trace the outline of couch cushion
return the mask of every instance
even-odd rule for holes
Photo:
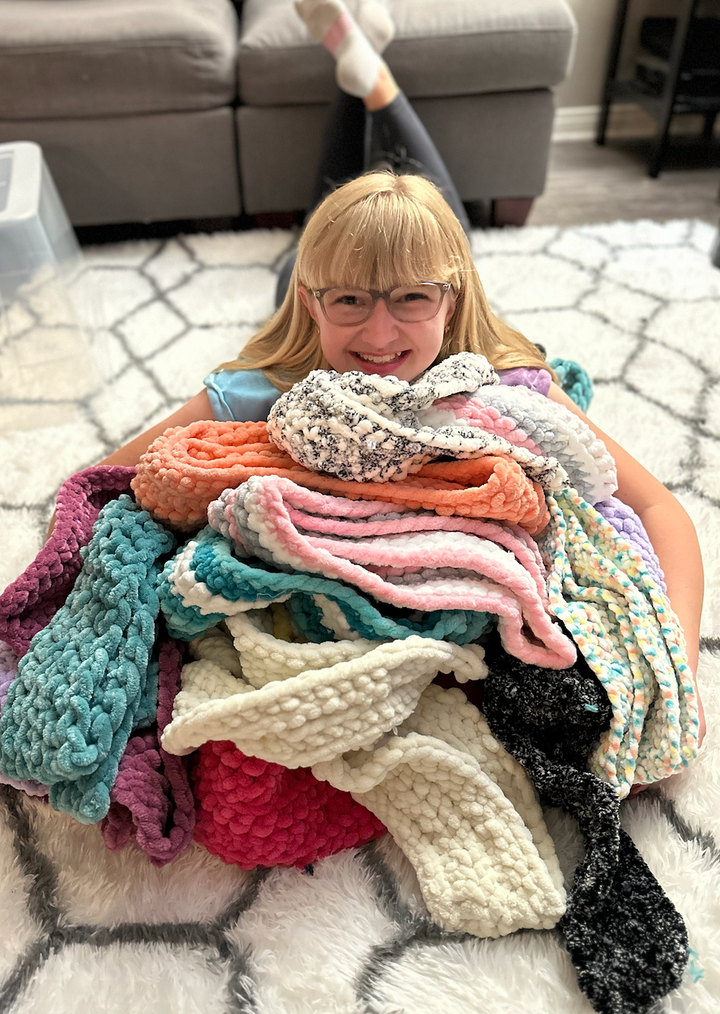
[[[560,82],[566,73],[576,29],[574,18],[564,0],[389,0],[389,8],[396,25],[396,37],[384,54],[399,83],[410,98],[464,95],[550,87]],[[244,0],[240,45],[238,53],[240,98],[245,103],[258,106],[329,101],[334,92],[333,61],[327,52],[313,41],[290,0]]]
[[[227,104],[235,97],[236,12],[229,0],[3,0],[0,5],[0,119],[41,119],[181,111],[212,108]]]

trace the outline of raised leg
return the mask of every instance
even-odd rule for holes
[[[434,143],[404,93],[398,92],[394,99],[385,107],[369,111],[371,124],[370,129],[367,162],[369,168],[387,166],[397,173],[420,175],[432,181],[440,189],[467,234],[470,230],[470,223],[465,209],[447,168]]]
[[[362,174],[365,168],[366,109],[362,99],[348,94],[339,89],[332,105],[329,119],[325,131],[318,169],[312,194],[310,211],[314,209],[324,198],[341,184]]]

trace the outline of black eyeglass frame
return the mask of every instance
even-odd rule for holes
[[[319,289],[312,290],[313,295],[319,303],[325,317],[333,326],[344,327],[352,327],[365,322],[372,316],[378,300],[382,298],[391,316],[395,317],[390,307],[389,300],[391,293],[397,289],[414,287],[399,285],[384,291],[372,289],[358,289],[358,291],[366,292],[373,298],[369,311],[366,316],[359,320],[345,324],[337,324],[331,321],[324,304],[324,297],[326,293],[335,289],[342,289],[343,287],[335,285]],[[424,282],[416,284],[421,285],[431,284],[438,287],[441,291],[441,298],[434,312],[428,318],[423,318],[418,323],[433,319],[439,312],[446,294],[450,291],[454,291],[450,282]]]

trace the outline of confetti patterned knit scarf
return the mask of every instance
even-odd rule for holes
[[[188,532],[205,524],[208,505],[227,488],[234,488],[254,475],[279,475],[312,489],[352,499],[373,499],[417,509],[429,509],[441,514],[500,519],[520,524],[533,534],[545,528],[548,516],[542,489],[525,475],[517,461],[492,455],[483,458],[430,463],[405,480],[390,483],[346,481],[302,467],[270,441],[265,423],[202,422],[169,430],[156,440],[142,457],[132,487],[138,501],[158,519]]]
[[[612,709],[611,724],[593,755],[591,766],[625,797],[634,781],[646,784],[682,770],[697,753],[698,720],[695,681],[688,665],[683,633],[667,599],[650,574],[640,554],[594,509],[573,491],[567,491],[550,498],[551,523],[542,545],[550,566],[548,585],[551,610],[564,624],[608,693]]]
[[[268,431],[273,441],[306,467],[331,474],[345,480],[384,482],[404,479],[425,464],[443,456],[457,459],[501,454],[517,461],[531,478],[550,491],[562,489],[568,475],[556,459],[538,455],[501,437],[454,419],[450,425],[426,425],[421,410],[430,408],[435,401],[458,394],[475,392],[485,384],[497,384],[497,376],[484,356],[461,352],[432,367],[413,382],[359,372],[340,373],[316,369],[277,400],[268,415]]]
[[[464,608],[496,614],[503,643],[517,657],[560,668],[573,662],[577,651],[558,626],[549,621],[542,563],[533,541],[499,525],[467,519],[420,515],[393,517],[382,504],[355,503],[307,491],[283,478],[257,476],[235,490],[229,490],[208,508],[211,525],[234,541],[236,552],[255,557],[291,573],[298,570],[318,573],[350,583],[381,602],[426,611],[438,608]],[[524,633],[531,629],[535,642]]]
[[[83,566],[74,588],[49,625],[35,635],[28,653],[19,662],[17,678],[11,684],[0,722],[0,764],[7,775],[20,779],[34,778],[50,787],[50,804],[86,823],[96,822],[107,813],[110,803],[109,791],[133,726],[153,720],[157,698],[157,663],[151,660],[158,606],[156,559],[173,548],[174,538],[124,495],[101,510],[90,545],[82,551]]]

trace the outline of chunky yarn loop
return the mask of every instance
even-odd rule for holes
[[[578,406],[583,412],[587,412],[594,394],[593,384],[586,370],[579,364],[573,360],[560,358],[555,358],[549,364],[558,376],[560,387]]]
[[[106,846],[110,851],[121,851],[131,839],[144,852],[155,867],[162,867],[174,859],[191,843],[195,824],[195,803],[183,759],[167,754],[159,744],[159,732],[171,719],[173,701],[179,688],[182,663],[181,651],[175,642],[161,635],[158,656],[158,686],[157,721],[150,730],[137,730],[130,738],[120,761],[116,780],[110,791],[111,805],[101,827]]]
[[[523,771],[505,754],[480,715],[461,693],[429,685],[437,671],[454,671],[460,679],[484,677],[481,647],[458,648],[418,638],[384,644],[356,641],[301,644],[276,638],[270,609],[228,619],[233,644],[217,629],[194,644],[197,660],[185,666],[170,725],[164,730],[163,745],[170,750],[185,750],[198,743],[230,739],[246,754],[294,769],[312,764],[312,774],[349,793],[386,824],[414,864],[430,914],[446,928],[495,937],[525,926],[550,928],[564,911],[564,891],[555,853],[538,805]],[[449,827],[472,861],[459,864],[456,850],[444,847]]]
[[[300,868],[348,848],[356,848],[380,836],[387,830],[379,819],[350,795],[315,777],[309,768],[292,769],[243,754],[229,741],[209,741],[201,746],[191,757],[191,779],[198,806],[194,839],[224,861],[246,869],[262,866],[294,866]]]
[[[6,641],[19,656],[26,653],[33,635],[46,626],[65,601],[75,582],[82,566],[80,549],[88,543],[101,508],[120,493],[128,492],[135,470],[124,466],[95,466],[76,473],[64,482],[56,497],[56,521],[51,535],[34,560],[19,577],[0,594],[0,638]]]
[[[438,401],[424,415],[426,421],[436,426],[463,423],[490,432],[499,432],[515,445],[527,447],[538,454],[555,457],[567,473],[566,484],[576,489],[591,503],[612,495],[617,488],[617,475],[614,461],[604,444],[584,421],[567,408],[538,393],[519,386],[485,386],[467,397],[459,396]]]
[[[232,615],[289,599],[289,607],[301,630],[313,641],[327,640],[337,630],[346,637],[348,628],[368,639],[402,639],[415,635],[446,639],[462,645],[474,640],[492,625],[488,614],[469,610],[435,610],[425,616],[390,616],[374,602],[342,582],[299,572],[288,574],[237,559],[228,541],[208,527],[191,540],[165,565],[158,587],[162,611],[172,636],[188,641]]]
[[[612,787],[587,769],[587,756],[608,726],[611,711],[607,694],[581,657],[574,668],[553,674],[510,657],[494,642],[487,645],[488,678],[483,682],[483,706],[490,729],[531,778],[545,806],[560,807],[577,821],[585,842],[585,854],[575,871],[566,911],[558,925],[577,971],[579,984],[600,1014],[647,1011],[655,1001],[679,986],[687,959],[687,932],[680,916],[620,824],[620,800]]]
[[[372,504],[375,514],[369,514],[367,502],[357,504],[311,493],[282,478],[255,477],[234,491],[229,490],[208,508],[211,525],[234,540],[236,554],[255,557],[291,573],[302,571],[318,573],[349,583],[379,601],[428,612],[433,608],[467,608],[496,614],[503,641],[519,657],[560,668],[574,661],[576,649],[556,625],[549,622],[541,558],[533,541],[497,524],[466,519],[419,515],[389,517],[381,504]],[[526,628],[532,631],[534,642],[524,634]]]
[[[210,529],[206,529],[185,545],[164,568],[159,589],[163,612],[172,635],[189,639],[230,616],[283,599],[296,590],[324,594],[329,598],[338,598],[340,593],[329,579],[294,571],[288,574],[237,559],[228,541]],[[466,609],[495,615],[503,638],[510,648],[529,660],[560,668],[572,664],[576,655],[575,645],[552,620],[531,576],[519,568],[524,577],[511,590],[493,582],[459,581],[449,584],[445,592],[433,597],[444,609]],[[422,585],[392,583],[379,577],[373,581],[372,595],[388,604],[409,609],[427,609],[428,604],[422,595]]]

